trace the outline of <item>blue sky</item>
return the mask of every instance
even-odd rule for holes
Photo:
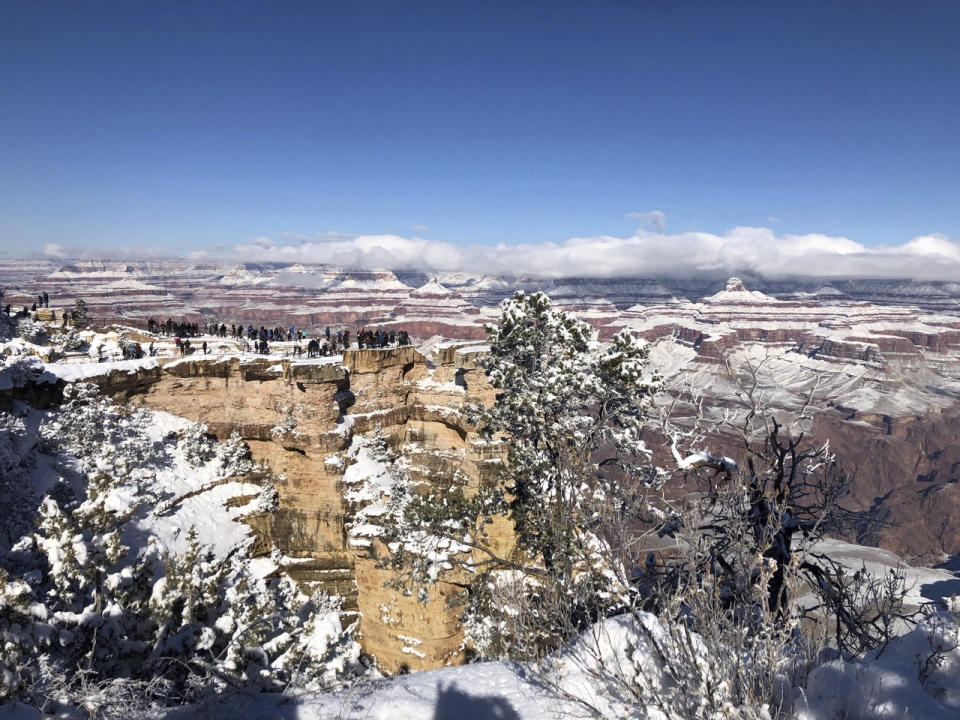
[[[930,232],[960,238],[960,52],[960,4],[953,2],[585,2],[384,3],[370,2],[34,2],[6,0],[0,8],[0,250],[16,255],[52,244],[66,248],[153,248],[181,254],[198,248],[233,248],[259,237],[286,244],[320,233],[415,235],[456,246],[564,242],[573,237],[631,236],[644,222],[627,214],[660,210],[668,233],[695,231],[722,234],[738,226],[769,226],[777,235],[818,233],[849,238],[864,246],[897,245]]]

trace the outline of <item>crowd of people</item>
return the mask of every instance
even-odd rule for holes
[[[410,336],[406,330],[363,328],[356,332],[355,341],[349,329],[332,329],[328,326],[319,337],[309,338],[307,332],[295,326],[256,327],[251,323],[220,323],[209,321],[201,323],[169,318],[165,321],[160,321],[152,317],[147,320],[147,329],[149,333],[165,337],[173,337],[177,353],[184,357],[195,352],[190,339],[209,337],[229,338],[243,342],[245,348],[259,354],[269,354],[271,344],[278,342],[292,342],[291,354],[300,358],[305,352],[309,358],[337,355],[354,345],[359,349],[369,349],[411,345]],[[121,356],[125,359],[140,359],[146,354],[141,343],[120,342]],[[44,291],[37,298],[33,311],[40,307],[49,307],[49,295]],[[211,351],[206,340],[202,340],[199,349],[205,355]],[[154,344],[149,342],[149,356],[158,354]],[[0,306],[0,311],[11,315],[11,305]],[[96,349],[100,360],[105,362],[102,345]],[[30,312],[25,306],[23,311],[17,313],[17,317],[25,316]]]
[[[35,313],[38,308],[49,308],[49,294],[45,291],[37,296],[37,302],[33,303],[31,307],[23,306],[22,310],[16,312],[14,316],[15,318],[29,317],[31,311]],[[11,317],[12,308],[11,304],[0,306],[0,309],[6,316]],[[2,292],[0,292],[0,297],[2,297]]]
[[[189,338],[210,336],[244,341],[245,346],[258,354],[269,354],[271,344],[278,342],[292,342],[291,354],[298,357],[305,353],[311,358],[338,354],[351,347],[353,340],[350,329],[340,329],[333,331],[328,326],[320,337],[309,339],[306,331],[295,326],[256,327],[251,323],[231,323],[229,327],[223,322],[206,321],[201,325],[195,322],[177,321],[169,318],[164,322],[149,318],[147,324],[148,332],[174,337],[178,352],[183,356],[192,352]],[[387,330],[379,329],[362,329],[356,333],[356,345],[359,349],[370,348],[381,348],[409,345],[411,341],[407,330]],[[207,342],[203,340],[202,349],[203,355],[209,352]]]
[[[202,334],[198,323],[178,322],[168,318],[166,322],[158,322],[153,318],[149,318],[147,322],[148,331],[162,336],[185,337],[198,337]]]
[[[396,345],[401,346],[410,345],[409,335],[405,329],[398,332],[391,330],[387,331],[379,329],[374,330],[362,329],[358,333],[358,346],[360,349],[367,348],[383,348]]]
[[[134,342],[132,343],[121,340],[118,344],[120,352],[121,358],[125,360],[133,360],[142,359],[146,354],[140,342]],[[104,347],[101,343],[96,349],[98,358],[98,362],[104,362],[111,358],[104,355]],[[156,351],[153,342],[150,342],[148,352],[151,357],[156,355]]]
[[[35,313],[38,308],[49,308],[49,298],[48,293],[45,291],[37,296],[37,302],[32,304],[31,311]],[[9,311],[7,314],[9,315]]]

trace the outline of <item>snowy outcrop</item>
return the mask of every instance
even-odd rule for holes
[[[776,305],[779,301],[758,291],[748,291],[741,278],[733,277],[727,281],[725,289],[708,297],[704,298],[703,302],[711,305],[728,304],[740,304],[744,303]]]

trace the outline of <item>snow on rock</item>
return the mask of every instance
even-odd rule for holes
[[[456,296],[453,291],[437,282],[435,278],[425,284],[414,290],[410,293],[411,297],[424,298],[422,297],[435,298],[442,298]]]
[[[703,299],[703,303],[716,304],[739,304],[744,303],[767,304],[775,304],[779,302],[774,298],[758,291],[748,291],[742,281],[736,277],[732,277],[727,282],[724,290]]]
[[[58,381],[77,382],[96,377],[101,377],[115,371],[130,374],[135,374],[141,370],[148,370],[158,367],[158,361],[154,358],[147,357],[137,360],[127,360],[110,362],[62,363],[47,363],[40,381],[54,383]]]
[[[263,283],[271,279],[265,268],[253,263],[247,263],[235,266],[223,275],[218,282],[222,285],[228,286],[241,285],[253,285]]]

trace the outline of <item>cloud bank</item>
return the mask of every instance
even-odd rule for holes
[[[830,278],[855,277],[960,280],[960,243],[940,234],[923,235],[896,246],[867,246],[841,236],[778,234],[766,227],[736,227],[721,235],[703,232],[665,233],[641,230],[628,237],[604,236],[573,238],[559,243],[479,245],[462,246],[437,240],[393,235],[322,235],[314,238],[276,241],[261,236],[230,250],[229,257],[238,261],[325,263],[352,268],[464,272],[551,278],[562,277],[726,276],[738,274],[771,278],[806,276]]]
[[[663,217],[651,210],[642,220],[654,228],[641,228],[628,237],[606,236],[580,237],[558,242],[482,245],[461,245],[417,236],[349,234],[328,231],[312,236],[286,234],[277,239],[261,236],[232,247],[199,248],[186,254],[186,259],[197,262],[274,262],[324,264],[357,269],[415,270],[425,272],[453,271],[514,277],[699,277],[722,278],[734,275],[771,279],[797,277],[950,280],[960,282],[960,242],[938,233],[919,236],[897,245],[870,247],[845,237],[820,234],[779,234],[769,227],[736,227],[722,234],[689,231],[669,234],[663,231]],[[48,259],[84,258],[138,260],[174,259],[176,254],[156,247],[90,248],[73,247],[50,243],[42,251]]]

